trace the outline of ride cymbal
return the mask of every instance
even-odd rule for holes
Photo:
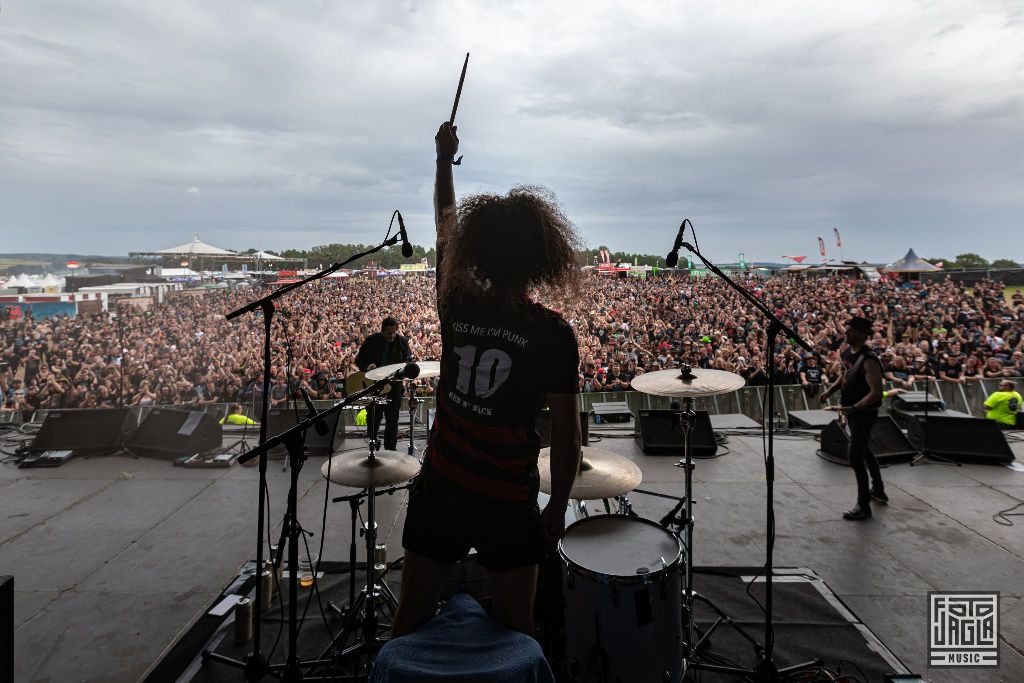
[[[637,465],[623,456],[596,448],[583,446],[580,469],[573,484],[570,498],[580,500],[596,500],[614,497],[625,494],[639,486],[642,481],[642,472]],[[550,456],[550,447],[540,450],[538,465],[540,477],[540,490],[550,495],[551,491]]]
[[[324,477],[333,483],[358,488],[378,488],[393,485],[409,480],[419,472],[421,464],[418,460],[407,454],[394,451],[382,450],[376,452],[372,459],[366,454],[349,454],[334,456],[322,465],[321,472]]]
[[[641,374],[632,379],[631,385],[635,390],[652,395],[671,397],[703,397],[729,393],[742,388],[745,384],[743,377],[734,373],[718,370],[694,368],[689,371],[689,376],[684,375],[683,371],[676,369],[665,370]]]
[[[407,363],[398,363],[375,368],[365,373],[365,379],[372,381],[377,381],[385,378],[404,368]],[[424,379],[439,376],[440,372],[440,361],[417,361],[416,364],[420,370],[417,379]]]

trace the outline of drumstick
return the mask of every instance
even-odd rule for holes
[[[464,82],[468,65],[469,52],[467,52],[460,78],[450,118],[450,125],[454,125],[457,110],[459,103]]]

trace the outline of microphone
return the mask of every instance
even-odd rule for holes
[[[675,238],[672,249],[666,257],[666,267],[673,268],[678,264],[678,252],[682,244],[682,239],[685,228],[685,219],[679,229]]]
[[[409,241],[403,219],[402,215],[399,210],[397,213],[400,231],[400,237],[402,244],[401,250],[403,257],[408,258],[412,257],[413,253],[413,248]]]
[[[310,398],[308,393],[304,388],[300,387],[299,390],[308,410],[307,417],[316,417],[318,413]],[[326,435],[328,431],[328,426],[325,421],[321,419],[317,419],[314,424],[315,431],[320,435]]]
[[[396,377],[407,379],[414,379],[418,377],[420,373],[420,368],[415,362],[409,362],[402,368],[396,372]]]

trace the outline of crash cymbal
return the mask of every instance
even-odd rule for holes
[[[583,446],[581,466],[573,485],[570,498],[580,500],[596,500],[614,497],[625,494],[639,486],[642,480],[642,472],[637,465],[623,456],[596,448]],[[540,450],[538,465],[540,477],[540,490],[547,494],[551,494],[550,447]]]
[[[365,373],[366,380],[377,381],[385,378],[399,370],[405,367],[406,363],[398,363],[375,368]],[[416,364],[420,369],[417,379],[424,379],[439,376],[440,372],[440,361],[417,361]]]
[[[700,397],[724,394],[738,390],[745,385],[745,380],[737,374],[719,370],[694,368],[690,370],[691,376],[684,378],[679,369],[665,370],[641,374],[632,379],[631,384],[635,390],[652,395],[672,397]]]
[[[419,472],[421,465],[419,461],[410,455],[396,451],[382,450],[376,452],[372,461],[368,454],[358,453],[335,456],[323,464],[321,471],[323,476],[333,483],[358,488],[377,488],[393,485],[409,480]]]

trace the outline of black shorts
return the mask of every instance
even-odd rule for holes
[[[479,564],[488,570],[503,571],[539,564],[544,555],[544,544],[539,511],[536,502],[519,506],[504,506],[491,510],[481,511],[460,504],[451,498],[424,487],[421,474],[411,489],[402,542],[404,548],[440,563],[453,564],[464,558],[471,548],[475,548]]]

